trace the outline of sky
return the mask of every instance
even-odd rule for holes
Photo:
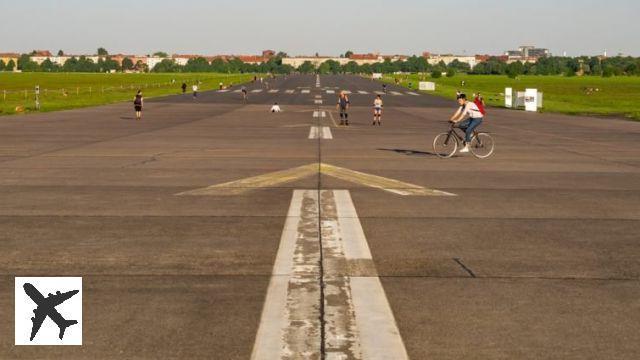
[[[113,53],[148,54],[158,51],[185,54],[256,54],[267,48],[286,52],[290,55],[339,55],[348,50],[356,52],[379,52],[385,54],[419,54],[423,52],[465,54],[499,54],[522,45],[534,45],[550,49],[557,56],[566,52],[569,56],[601,54],[606,49],[609,55],[618,54],[640,56],[640,1],[636,0],[538,0],[534,1],[494,0],[435,1],[431,0],[177,0],[112,0],[99,2],[74,0],[0,0],[0,52],[26,52],[36,49],[61,50],[73,54],[94,53],[100,45]]]

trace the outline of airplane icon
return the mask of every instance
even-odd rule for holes
[[[79,290],[75,290],[64,293],[57,291],[55,295],[49,293],[46,299],[31,283],[25,283],[23,286],[25,293],[37,304],[37,308],[33,311],[35,315],[31,319],[33,323],[30,340],[32,342],[47,316],[53,320],[60,329],[59,338],[61,340],[63,339],[66,328],[70,326],[79,323],[75,320],[65,320],[55,308],[57,306],[63,303],[75,295],[79,293]]]

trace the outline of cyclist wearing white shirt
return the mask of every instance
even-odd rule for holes
[[[461,153],[465,153],[469,152],[469,144],[471,141],[474,130],[483,123],[483,114],[475,103],[468,101],[465,94],[460,94],[457,98],[460,107],[451,118],[450,121],[456,124],[460,128],[465,130],[465,137],[464,148],[460,150]]]

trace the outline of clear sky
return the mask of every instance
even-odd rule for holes
[[[542,0],[530,1],[508,0],[464,0],[460,1],[404,0],[115,0],[97,2],[82,0],[0,0],[0,52],[11,51],[25,52],[34,49],[63,50],[68,53],[94,53],[99,45],[113,52],[145,54],[160,50],[172,53],[207,54],[253,54],[265,49],[283,50],[291,55],[314,54],[338,55],[350,49],[356,52],[379,52],[391,54],[419,54],[423,52],[470,54],[481,53],[499,54],[506,50],[529,44],[550,48],[553,53],[560,55],[565,51],[570,55],[599,54],[606,48],[610,55],[621,53],[640,56],[640,0]]]

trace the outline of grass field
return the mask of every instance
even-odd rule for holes
[[[544,102],[542,111],[555,112],[569,114],[578,114],[608,116],[621,116],[640,120],[640,109],[637,102],[640,97],[640,77],[617,77],[607,78],[586,76],[582,77],[547,76],[521,76],[516,79],[511,79],[506,76],[478,75],[457,75],[451,78],[431,79],[429,75],[408,75],[386,76],[384,80],[391,83],[397,78],[401,80],[403,86],[407,86],[410,81],[413,89],[417,89],[419,80],[432,81],[436,83],[436,95],[455,98],[457,89],[470,95],[480,91],[488,104],[494,106],[504,106],[504,91],[506,87],[511,87],[516,91],[523,91],[527,88],[536,88],[543,93]],[[464,79],[465,87],[460,85]]]
[[[226,85],[243,83],[249,81],[255,75],[251,74],[182,73],[162,74],[132,74],[60,73],[10,73],[0,72],[0,115],[35,111],[35,86],[40,85],[40,97],[41,111],[52,111],[100,105],[132,100],[137,90],[142,89],[145,98],[176,94],[181,92],[180,86],[183,82],[187,82],[189,92],[193,83],[200,81],[200,90],[210,90],[218,87],[221,81]]]

